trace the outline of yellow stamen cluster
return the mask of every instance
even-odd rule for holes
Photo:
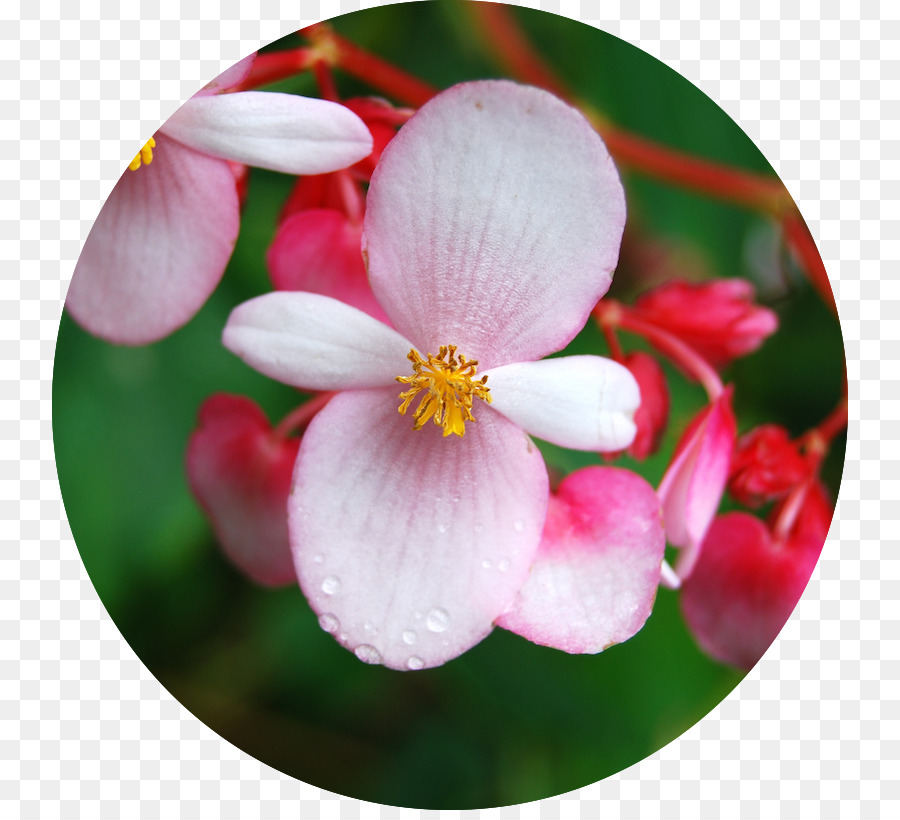
[[[438,356],[429,353],[426,361],[413,349],[407,356],[412,363],[414,375],[395,378],[398,382],[411,385],[410,389],[400,394],[403,403],[398,407],[400,414],[405,414],[414,398],[421,392],[425,391],[414,413],[414,429],[419,431],[431,418],[437,426],[443,427],[445,437],[452,433],[460,436],[464,435],[466,421],[475,422],[472,412],[473,399],[478,398],[491,403],[490,391],[486,384],[488,376],[484,376],[479,380],[475,379],[477,360],[467,361],[463,355],[456,357],[456,346],[441,346]]]
[[[152,150],[156,145],[155,139],[151,137],[134,158],[128,167],[132,171],[136,171],[143,164],[148,165],[152,162],[153,156]]]

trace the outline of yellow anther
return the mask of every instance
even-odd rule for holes
[[[143,164],[148,165],[152,162],[153,156],[152,150],[156,145],[155,139],[151,137],[134,158],[128,166],[130,170],[135,171]]]
[[[473,399],[478,398],[491,403],[490,391],[486,384],[488,376],[484,376],[479,380],[475,379],[477,360],[467,361],[463,355],[456,357],[456,346],[441,346],[438,356],[429,353],[426,361],[414,350],[409,351],[408,358],[412,363],[414,375],[395,378],[398,382],[411,385],[410,389],[400,394],[402,402],[398,410],[404,415],[417,394],[424,392],[413,416],[415,430],[420,430],[431,418],[437,426],[443,427],[445,437],[451,434],[464,435],[466,421],[475,422],[472,412]]]

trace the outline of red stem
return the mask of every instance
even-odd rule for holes
[[[305,428],[316,414],[325,406],[335,394],[334,392],[324,392],[315,396],[286,415],[272,431],[272,438],[281,440],[286,439],[291,433]]]
[[[264,53],[257,56],[249,74],[236,90],[250,90],[291,77],[310,68],[315,57],[313,50],[307,47],[303,47],[284,51]]]
[[[340,68],[349,74],[365,82],[384,93],[412,106],[420,106],[437,94],[436,89],[377,57],[367,52],[343,38],[326,25],[316,24],[302,31],[310,40],[314,49],[331,64]]]
[[[607,299],[599,303],[594,310],[594,316],[602,327],[617,327],[641,336],[649,341],[683,371],[696,380],[705,388],[711,403],[723,393],[723,385],[715,369],[689,346],[671,334],[635,316],[627,307],[612,300]]]
[[[518,24],[511,8],[500,4],[480,2],[466,4],[475,25],[481,29],[484,42],[489,46],[489,53],[511,74],[521,81],[540,86],[578,105],[607,143],[610,152],[617,162],[674,185],[696,191],[778,216],[795,208],[794,204],[778,178],[743,171],[692,156],[655,143],[613,125],[577,101],[528,41]]]
[[[786,242],[796,255],[804,272],[825,303],[834,314],[838,315],[835,299],[824,264],[809,230],[799,213],[791,213],[782,217],[782,226]]]
[[[493,56],[515,76],[523,82],[541,87],[562,98],[571,98],[571,94],[537,54],[536,54],[508,8],[502,4],[490,2],[469,3],[465,7],[473,17],[485,45]]]

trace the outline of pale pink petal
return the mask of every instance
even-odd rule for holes
[[[501,80],[459,84],[423,106],[388,145],[374,174],[368,196],[364,238],[373,290],[397,329],[430,353],[449,343],[487,367],[539,358],[564,347],[583,327],[591,309],[608,288],[616,262],[625,219],[625,201],[618,175],[602,141],[580,113],[544,91]]]
[[[253,52],[222,72],[213,80],[196,93],[196,97],[206,96],[221,93],[238,85],[246,79],[252,68],[257,55]]]
[[[276,439],[265,415],[255,403],[242,396],[218,394],[205,401],[199,413],[199,426],[190,438],[187,454],[187,471],[191,489],[206,512],[227,557],[251,579],[263,585],[278,586],[296,582],[288,537],[286,504],[300,439]]]
[[[412,369],[407,357],[413,346],[395,331],[362,311],[326,296],[300,292],[274,292],[253,299],[234,308],[223,333],[223,344],[252,367],[268,376],[296,387],[314,390],[339,390],[382,386],[392,383],[397,376],[406,375]]]
[[[66,305],[73,317],[89,332],[115,343],[143,345],[164,337],[190,320],[217,286],[233,249],[239,226],[239,207],[234,177],[227,163],[198,153],[158,133],[151,163],[132,171],[127,169],[101,210],[81,253],[68,291]]]
[[[197,150],[220,158],[291,174],[321,174],[346,167],[371,153],[372,138],[362,120],[347,108],[333,102],[280,93],[249,91],[191,98],[161,128],[165,134]]]
[[[659,486],[658,494],[662,504],[667,538],[672,545],[682,549],[675,569],[683,580],[689,576],[700,551],[700,546],[715,515],[725,489],[736,432],[736,423],[731,407],[732,390],[728,388],[719,398],[701,412],[679,442],[676,453]]]
[[[640,394],[635,379],[625,367],[609,359],[586,355],[556,358],[506,365],[486,371],[494,409],[534,436],[566,448],[599,451],[614,451],[629,446],[635,434],[634,415],[640,403]]]
[[[570,653],[596,653],[631,637],[642,628],[652,609],[660,579],[665,542],[658,499],[652,487],[637,474],[619,468],[589,467],[570,474],[551,498],[541,544],[528,579],[511,609],[498,619],[497,624],[539,644],[551,646]]]
[[[361,227],[352,224],[340,211],[328,209],[313,209],[299,212],[286,219],[279,227],[275,239],[268,252],[267,261],[273,283],[278,290],[303,291],[326,295],[362,310],[380,321],[387,322],[387,317],[375,298],[368,281],[360,249]]]
[[[289,500],[289,524],[297,571],[302,587],[323,628],[362,659],[400,669],[430,668],[454,658],[485,637],[525,580],[540,538],[547,502],[547,475],[540,453],[522,431],[486,407],[476,409],[476,421],[468,423],[464,437],[445,437],[433,423],[413,432],[410,417],[399,415],[397,389],[340,393],[320,412],[305,434],[295,474],[295,490]]]

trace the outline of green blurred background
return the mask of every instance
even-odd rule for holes
[[[249,394],[276,420],[297,404],[297,393],[254,372],[220,347],[220,332],[233,306],[270,289],[264,258],[292,178],[253,169],[238,245],[221,285],[197,318],[172,337],[146,348],[118,348],[89,337],[65,315],[60,326],[54,374],[54,434],[59,476],[69,521],[92,582],[125,639],[162,684],[201,720],[244,751],[296,778],[349,796],[388,804],[433,809],[468,809],[524,802],[572,790],[617,772],[654,752],[702,718],[741,680],[741,674],[705,658],[685,629],[674,592],[661,590],[652,616],[638,636],[595,657],[567,656],[498,629],[475,649],[439,669],[407,674],[364,665],[321,630],[298,588],[266,591],[244,580],[221,556],[209,526],[188,491],[184,470],[185,446],[201,402],[214,391]],[[613,292],[625,299],[668,274],[749,277],[780,316],[783,328],[757,353],[731,367],[740,430],[762,421],[780,422],[797,435],[823,418],[840,398],[843,353],[838,325],[778,248],[776,230],[759,215],[624,172],[630,224]],[[731,119],[695,87],[654,59],[618,39],[566,18],[515,8],[516,17],[552,67],[587,101],[617,124],[667,145],[756,172],[771,173],[769,164]],[[459,2],[404,3],[348,15],[333,21],[337,31],[439,88],[469,79],[502,76]],[[656,484],[681,430],[705,400],[700,389],[671,372],[672,426],[661,453],[642,465],[620,460]],[[600,458],[541,445],[551,470],[563,474]],[[605,353],[601,335],[589,326],[571,346],[572,351]],[[834,495],[843,461],[842,442],[825,467]],[[374,91],[338,72],[339,87],[345,97]],[[278,90],[316,94],[311,77],[279,83]],[[300,44],[295,36],[274,47]],[[641,347],[625,335],[626,349]]]

